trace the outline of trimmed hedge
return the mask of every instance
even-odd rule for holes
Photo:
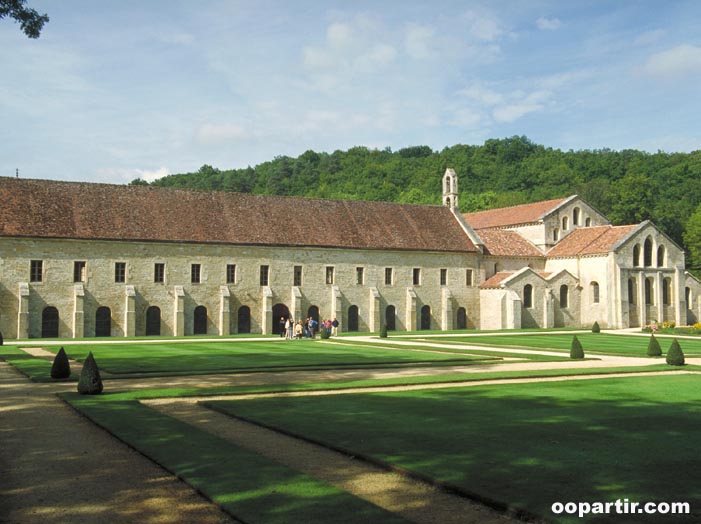
[[[570,359],[584,359],[584,354],[582,346],[576,335],[574,335],[572,341],[570,351]]]
[[[601,330],[599,325],[597,321],[595,321],[591,329],[592,333],[600,333]]]
[[[94,359],[92,352],[90,352],[84,363],[80,376],[77,389],[80,394],[100,394],[103,390],[103,386],[98,367]]]
[[[662,355],[662,351],[660,345],[658,341],[653,335],[651,335],[647,350],[647,355],[653,357]]]
[[[381,337],[379,338],[387,338],[388,336],[387,327],[384,323],[381,327],[379,336]]]
[[[71,374],[70,364],[66,352],[62,346],[54,358],[51,370],[51,377],[55,379],[62,379],[69,378]]]
[[[674,339],[668,351],[666,356],[666,360],[667,364],[675,366],[683,366],[685,363],[685,358],[677,339]]]

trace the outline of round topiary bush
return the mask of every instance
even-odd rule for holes
[[[572,340],[570,352],[570,359],[584,359],[584,354],[582,346],[575,334]]]
[[[62,346],[54,358],[51,370],[51,377],[55,379],[62,379],[69,378],[71,373],[69,360],[63,347]]]
[[[678,342],[676,339],[674,339],[668,351],[666,356],[666,360],[667,364],[675,366],[683,366],[685,363],[684,355]]]
[[[387,330],[387,326],[383,324],[381,327],[379,336],[381,337],[379,338],[387,338],[388,336]]]
[[[592,333],[600,333],[600,327],[597,321],[595,321],[591,329]]]
[[[330,337],[330,332],[324,327],[322,327],[320,333],[320,338],[323,339],[329,339]]]
[[[103,390],[103,386],[98,367],[94,359],[92,352],[90,352],[84,363],[80,376],[77,389],[80,394],[100,394]]]
[[[647,355],[653,357],[662,355],[662,351],[660,345],[658,341],[653,334],[650,339],[647,350]]]

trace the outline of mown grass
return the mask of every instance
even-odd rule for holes
[[[701,522],[701,484],[695,481],[701,466],[697,440],[701,430],[701,390],[698,375],[676,375],[475,387],[383,393],[352,394],[329,397],[304,397],[208,402],[216,409],[270,426],[361,456],[366,456],[448,484],[463,491],[565,523],[582,522],[577,516],[554,516],[549,509],[555,501],[613,501],[626,498],[632,501],[688,501],[695,515],[645,516],[615,515],[597,517],[596,522],[623,523]]]
[[[193,427],[134,401],[105,402],[103,397],[86,397],[75,394],[62,394],[65,400],[97,424],[105,428],[118,438],[147,456],[198,490],[239,520],[252,524],[287,524],[293,522],[313,524],[343,523],[350,524],[363,524],[370,522],[397,524],[407,522],[398,516],[321,481],[236,446],[230,442]]]
[[[50,376],[51,373],[52,361],[47,359],[32,356],[14,346],[6,346],[0,346],[0,359],[10,363],[19,371],[31,379],[38,381],[53,381]],[[64,381],[77,380],[80,372],[80,368],[76,369],[72,366],[70,379],[63,379]]]

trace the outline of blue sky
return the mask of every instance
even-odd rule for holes
[[[0,175],[13,176],[17,167],[23,177],[125,183],[139,176],[151,180],[165,174],[193,171],[206,163],[222,169],[251,166],[279,155],[297,156],[308,149],[329,152],[358,145],[395,149],[424,143],[437,150],[457,143],[482,144],[486,139],[525,135],[537,143],[560,149],[634,148],[649,151],[689,151],[701,149],[701,4],[696,1],[383,1],[230,1],[29,0],[30,5],[51,18],[38,41],[27,39],[10,19],[0,22]]]

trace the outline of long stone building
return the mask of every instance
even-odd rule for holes
[[[684,251],[650,222],[627,226],[612,226],[603,215],[576,196],[532,204],[468,214],[458,212],[458,178],[450,168],[443,177],[443,206],[326,200],[113,185],[0,178],[0,330],[6,338],[50,337],[227,335],[237,333],[275,333],[281,317],[337,318],[346,331],[378,331],[383,323],[391,330],[503,329],[533,327],[588,326],[597,320],[602,327],[636,327],[655,321],[696,322],[701,316],[701,283],[684,270]]]

